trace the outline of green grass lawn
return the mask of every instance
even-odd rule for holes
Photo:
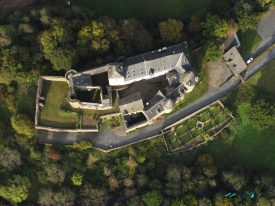
[[[206,121],[210,118],[210,114],[208,112],[204,112],[199,118],[199,121],[205,122]]]
[[[275,87],[274,83],[275,75],[275,60],[272,60],[271,62],[264,67],[263,68],[263,69],[258,72],[251,78],[247,81],[247,84],[254,86],[256,86],[268,93],[275,94]]]
[[[256,30],[249,30],[243,33],[241,32],[238,32],[238,35],[241,45],[239,48],[239,50],[244,59],[245,58],[255,50],[262,41],[262,39],[259,35]]]
[[[188,142],[192,139],[191,135],[189,134],[190,133],[186,134],[178,139],[180,140],[180,141],[182,145],[186,144]]]
[[[123,19],[133,17],[141,19],[146,22],[171,18],[187,18],[196,13],[201,7],[205,10],[209,9],[214,0],[199,0],[195,3],[190,0],[140,0],[79,0],[72,0],[70,4],[79,6],[91,11],[95,12],[95,16],[102,16],[107,15],[112,17],[116,19]]]
[[[193,138],[197,137],[198,136],[204,132],[200,129],[195,129],[191,131],[191,134]]]
[[[197,153],[205,152],[209,153],[213,156],[220,168],[224,169],[232,167],[234,165],[240,165],[249,169],[259,169],[275,171],[275,155],[274,151],[275,145],[274,135],[275,131],[275,125],[260,132],[253,128],[248,117],[249,114],[246,113],[246,108],[250,105],[247,103],[241,103],[237,107],[234,115],[236,118],[229,128],[231,134],[227,140],[221,141],[210,141],[207,147],[203,147],[198,150]],[[275,60],[273,60],[244,84],[254,86],[263,90],[273,95],[275,94],[274,82],[275,72]],[[237,89],[225,99],[225,106],[230,107],[234,102],[234,97],[238,91]],[[241,87],[246,85],[240,85]]]
[[[181,146],[181,145],[177,139],[175,139],[172,143],[171,141],[171,145],[170,143],[172,150],[173,150]]]
[[[74,129],[76,124],[76,115],[60,115],[59,112],[61,105],[63,105],[65,101],[67,101],[66,97],[69,90],[69,86],[68,86],[67,82],[48,81],[44,81],[43,84],[42,92],[41,96],[45,97],[46,99],[45,104],[42,108],[39,121],[39,125],[52,127],[59,128],[63,128]]]
[[[193,129],[196,125],[196,120],[192,119],[189,121],[188,120],[187,127],[189,130]]]
[[[177,128],[176,132],[177,136],[179,136],[183,134],[187,131],[187,128],[185,126],[181,126]]]

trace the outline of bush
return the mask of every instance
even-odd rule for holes
[[[92,143],[89,141],[81,141],[79,142],[74,142],[73,144],[73,148],[81,150],[84,150],[92,148]]]

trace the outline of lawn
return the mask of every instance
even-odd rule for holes
[[[172,149],[173,150],[181,146],[180,142],[176,139],[170,144]]]
[[[188,142],[192,139],[192,136],[188,133],[186,134],[185,135],[180,137],[179,139],[182,145],[186,144]]]
[[[273,94],[275,94],[275,87],[274,83],[275,75],[275,60],[273,60],[267,64],[263,69],[258,72],[251,78],[247,81],[247,84],[258,87],[266,92]]]
[[[275,145],[274,135],[275,131],[275,124],[274,126],[260,132],[254,129],[250,122],[248,115],[245,111],[249,104],[247,103],[241,103],[237,106],[235,114],[236,118],[229,128],[231,135],[226,139],[222,141],[214,141],[209,142],[207,147],[200,148],[197,153],[203,152],[210,153],[218,164],[221,169],[225,169],[230,168],[234,165],[241,165],[249,169],[259,169],[275,171],[275,155],[274,151]],[[254,86],[259,89],[263,90],[273,95],[275,94],[274,82],[275,74],[275,60],[273,60],[244,84]],[[225,99],[225,106],[231,107],[234,103],[234,98],[238,90],[236,90]],[[240,85],[241,88],[246,85]]]
[[[197,13],[205,11],[210,8],[210,7],[214,0],[199,0],[195,3],[190,0],[169,0],[171,1],[163,0],[102,0],[72,0],[70,4],[79,6],[94,12],[97,17],[106,15],[112,17],[116,19],[124,19],[128,18],[133,17],[141,19],[145,22],[153,22],[170,18],[178,18],[189,19],[193,15]]]
[[[176,129],[176,133],[178,137],[179,136],[183,134],[187,131],[187,129],[184,125],[179,127]]]
[[[262,39],[259,35],[256,30],[249,30],[243,33],[241,32],[239,32],[238,35],[241,45],[239,48],[239,50],[244,59],[245,58],[255,50],[259,45],[262,41]]]
[[[61,106],[65,103],[67,94],[68,94],[69,88],[67,82],[47,81],[43,81],[42,96],[46,98],[45,104],[42,108],[39,121],[39,125],[60,128],[74,129],[76,125],[76,119],[77,121],[76,115],[64,115],[60,114],[60,110]]]
[[[207,112],[209,111],[205,112],[202,114],[201,115],[199,118],[199,121],[205,122],[206,121],[210,118],[210,114]]]

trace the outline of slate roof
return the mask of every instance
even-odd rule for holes
[[[187,57],[184,53],[184,51],[187,47],[187,43],[184,43],[157,50],[136,56],[128,58],[123,62],[123,67],[125,82],[139,78],[143,78],[149,75],[154,76],[154,74],[160,73],[167,72],[173,69],[177,69],[178,70],[182,69],[182,65],[190,65],[189,61]]]
[[[137,92],[121,99],[119,99],[119,108],[122,114],[125,114],[138,112],[142,111],[144,107],[140,92]]]
[[[71,82],[72,80],[72,85],[75,86],[93,86],[92,82],[91,75],[87,74],[82,74],[80,75],[76,75],[72,77]]]
[[[227,64],[234,75],[237,75],[241,73],[241,72],[247,68],[247,66],[242,57],[234,45],[229,51],[224,54],[224,58]]]

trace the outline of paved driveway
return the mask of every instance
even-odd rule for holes
[[[275,9],[274,9],[270,11],[269,11],[265,17],[261,19],[261,20],[257,29],[258,34],[262,37],[262,41],[258,47],[255,51],[255,52],[248,56],[254,58],[259,55],[264,51],[271,45],[274,43],[275,43]]]

